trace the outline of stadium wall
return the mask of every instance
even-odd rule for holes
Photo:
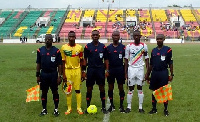
[[[180,39],[165,39],[164,43],[184,43],[184,40]],[[150,43],[157,43],[156,39],[150,39]]]

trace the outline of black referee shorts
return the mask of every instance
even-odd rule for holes
[[[149,89],[154,90],[158,89],[163,86],[168,84],[168,71],[166,68],[165,70],[157,71],[152,70],[151,76]]]
[[[87,70],[87,75],[86,86],[89,87],[87,86],[92,86],[96,83],[98,85],[105,85],[105,68],[103,67],[92,68],[88,67]]]
[[[57,91],[58,90],[58,86],[57,81],[58,75],[57,71],[52,72],[48,73],[41,71],[40,80],[41,84],[40,82],[40,89],[43,90],[47,90],[48,92],[49,88],[50,87],[52,91]]]
[[[110,68],[109,71],[109,77],[107,78],[107,82],[110,84],[115,83],[115,79],[116,79],[118,84],[124,84],[125,82],[125,76],[124,67],[122,66],[120,67]]]

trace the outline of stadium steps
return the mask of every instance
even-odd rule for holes
[[[126,10],[123,10],[123,16],[122,14],[124,24],[126,24]]]
[[[152,15],[151,7],[149,7],[149,10],[151,21],[154,34],[155,37],[156,34],[155,27]]]
[[[37,37],[39,32],[40,32],[41,28],[39,27],[38,27],[35,32],[36,33],[32,35],[35,37]]]
[[[79,22],[78,21],[78,26],[80,26],[80,23],[85,13],[85,10],[82,10],[81,16]]]
[[[93,22],[92,23],[94,27],[96,21],[97,13],[98,10],[95,10],[93,18]]]
[[[137,19],[138,24],[140,21],[139,22],[139,17],[138,14],[139,16],[138,10],[135,10],[135,14]],[[126,21],[126,20],[125,19],[125,21]]]
[[[193,7],[191,7],[191,11],[195,18],[198,24],[200,25],[200,19],[195,11]]]
[[[54,18],[57,12],[58,11],[53,11],[53,13],[51,17],[50,16],[50,20],[47,25],[48,26],[50,26],[52,21],[53,21]]]
[[[110,6],[108,6],[107,16],[106,19],[105,32],[104,36],[106,37],[107,36],[107,32],[108,20],[110,8]]]
[[[13,33],[16,29],[21,23],[28,14],[30,12],[26,11],[27,9],[22,13],[22,16],[18,21],[8,32],[9,34],[13,34]]]
[[[178,10],[179,15],[183,18],[184,22],[184,26],[186,23],[185,18],[183,16],[180,10]]]
[[[165,10],[165,13],[167,17],[168,23],[169,21],[171,25],[172,25],[170,21],[170,18],[167,12],[167,10]]]
[[[86,27],[85,26],[82,30],[81,39],[83,39],[85,35],[85,31]]]
[[[63,17],[62,18],[62,19],[55,33],[57,34],[55,35],[59,35],[60,31],[61,31],[62,27],[64,24],[68,14],[70,10],[70,5],[68,5],[68,6]]]

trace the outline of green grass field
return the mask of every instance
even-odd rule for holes
[[[30,121],[55,122],[59,121],[82,122],[99,122],[103,121],[104,114],[100,112],[101,104],[100,100],[99,95],[98,87],[95,85],[93,92],[93,96],[91,104],[95,104],[98,108],[98,113],[94,115],[78,115],[76,112],[76,105],[75,94],[73,94],[73,110],[72,114],[65,116],[64,113],[67,108],[66,103],[66,99],[64,94],[59,88],[60,100],[59,108],[60,116],[55,118],[52,114],[54,106],[51,93],[49,90],[48,97],[48,101],[47,108],[49,114],[43,117],[38,116],[42,109],[41,102],[34,102],[26,103],[26,90],[32,86],[36,85],[35,68],[36,70],[36,53],[31,53],[36,50],[44,44],[0,44],[0,91],[1,95],[0,100],[1,105],[0,108],[0,122],[20,122],[18,121],[26,122]],[[110,114],[110,122],[117,122],[138,121],[142,122],[149,121],[173,121],[200,121],[200,112],[199,110],[200,106],[198,102],[200,101],[199,93],[200,85],[200,77],[198,73],[200,68],[199,62],[200,60],[200,44],[193,43],[195,44],[169,44],[173,51],[174,67],[174,72],[175,76],[172,84],[173,96],[173,100],[169,102],[169,108],[170,116],[166,117],[163,114],[163,104],[157,104],[158,112],[156,115],[149,115],[148,113],[151,109],[151,96],[152,92],[148,88],[148,83],[143,87],[144,95],[145,95],[143,107],[146,112],[145,114],[138,114],[138,102],[137,91],[134,92],[132,103],[132,112],[128,114],[122,114],[118,111],[119,103],[119,99],[118,90],[115,86],[114,102],[117,109]],[[81,92],[82,90],[82,107],[84,111],[86,108],[86,99],[85,101],[86,91],[85,82],[83,82]],[[149,52],[157,44],[148,44]],[[54,44],[59,48],[61,47],[61,44]],[[124,106],[125,108],[127,105],[125,97]],[[106,90],[107,88],[107,82],[106,84]],[[126,91],[127,93],[126,87],[124,87]],[[107,91],[106,94],[107,97]]]

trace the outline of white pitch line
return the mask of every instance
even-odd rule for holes
[[[110,114],[110,112],[106,113],[108,114],[104,114],[103,122],[109,122]],[[108,96],[106,106],[106,110],[108,110],[108,108],[109,108],[111,104],[110,103],[109,97]]]

